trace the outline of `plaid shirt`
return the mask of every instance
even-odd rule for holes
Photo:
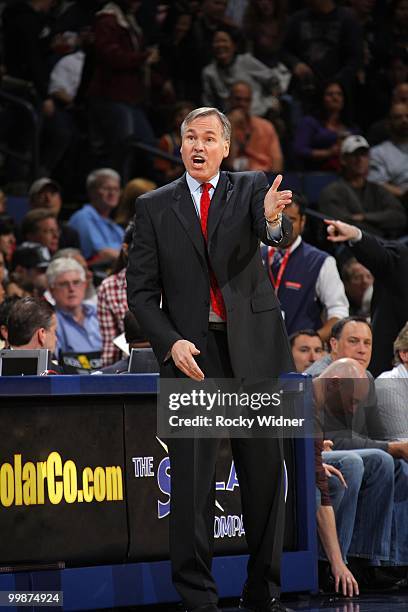
[[[123,270],[106,278],[101,284],[98,291],[97,312],[103,344],[102,351],[103,366],[110,365],[121,358],[121,352],[113,343],[113,339],[124,331],[124,317],[128,309],[126,287],[126,267]]]

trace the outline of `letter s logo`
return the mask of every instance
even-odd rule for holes
[[[170,470],[170,462],[169,457],[165,457],[160,463],[157,470],[157,479],[159,488],[162,493],[168,496],[168,500],[166,502],[162,502],[158,500],[157,508],[158,512],[158,518],[161,519],[167,516],[170,512],[171,483]]]

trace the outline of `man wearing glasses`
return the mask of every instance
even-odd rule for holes
[[[78,353],[99,352],[102,348],[102,341],[95,307],[84,302],[86,289],[86,277],[84,268],[74,259],[61,257],[52,261],[48,267],[46,274],[49,288],[52,296],[55,301],[55,308],[58,322],[57,341],[57,353],[73,352]]]

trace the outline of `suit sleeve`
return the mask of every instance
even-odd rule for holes
[[[272,238],[268,233],[264,213],[264,199],[269,187],[266,176],[262,171],[254,173],[251,207],[253,224],[253,230],[262,242],[270,246],[278,246],[284,249],[290,241],[292,230],[291,222],[284,216],[282,218],[281,233],[281,240]]]
[[[352,249],[357,259],[366,267],[370,270],[375,277],[379,279],[384,278],[389,278],[393,273],[400,257],[398,247],[390,245],[385,246],[383,242],[363,231],[361,240],[352,245]]]
[[[175,329],[167,315],[160,307],[160,303],[162,295],[161,286],[161,278],[157,238],[154,229],[152,221],[147,209],[147,198],[138,198],[136,205],[136,220],[132,246],[129,255],[129,260],[127,270],[127,289],[129,310],[134,314],[151,344],[159,363],[164,361],[174,343],[182,338]]]

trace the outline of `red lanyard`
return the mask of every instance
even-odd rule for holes
[[[288,249],[283,257],[281,262],[276,280],[275,279],[272,272],[272,265],[273,259],[276,249],[273,247],[268,247],[268,270],[269,276],[273,285],[275,289],[275,293],[277,294],[279,290],[283,275],[287,265],[290,254],[290,249]]]

